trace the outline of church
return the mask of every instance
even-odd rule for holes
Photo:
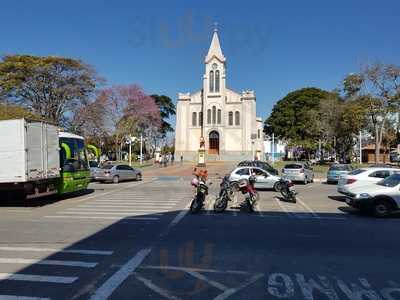
[[[264,153],[263,123],[261,118],[256,117],[256,97],[254,91],[246,90],[239,93],[234,91],[227,87],[226,59],[221,49],[217,29],[214,29],[211,44],[204,61],[205,67],[202,89],[192,93],[178,93],[175,139],[175,157],[183,156],[183,160],[197,161],[198,152],[201,143],[206,152],[206,161],[231,161],[251,159],[263,159]]]

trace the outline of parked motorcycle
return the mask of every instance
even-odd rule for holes
[[[203,208],[206,197],[208,194],[208,187],[206,184],[207,175],[207,171],[201,171],[197,172],[196,169],[194,173],[195,177],[191,180],[191,185],[196,188],[194,196],[191,203],[190,210],[192,214],[197,213]]]
[[[297,200],[296,199],[297,192],[296,192],[294,183],[290,180],[283,178],[282,177],[279,181],[280,191],[285,200],[290,201],[296,203]]]
[[[243,179],[239,180],[238,185],[239,191],[241,191],[245,196],[245,200],[243,204],[244,205],[246,205],[248,210],[252,212],[253,212],[255,211],[255,207],[259,198],[258,192],[256,190],[254,185],[256,181],[256,177],[254,176],[250,176],[248,180],[247,179]]]
[[[224,211],[227,207],[229,201],[232,201],[234,194],[233,187],[232,187],[230,182],[229,181],[229,175],[225,175],[220,184],[220,190],[219,195],[216,199],[214,205],[214,211],[220,213]]]

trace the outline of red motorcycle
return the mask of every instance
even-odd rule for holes
[[[256,181],[256,177],[252,175],[247,179],[243,179],[239,180],[238,184],[238,188],[245,196],[245,200],[243,204],[241,205],[246,205],[248,210],[252,212],[256,211],[255,210],[255,207],[259,198],[259,194],[256,190],[254,185]]]

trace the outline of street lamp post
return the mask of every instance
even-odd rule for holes
[[[144,164],[143,163],[143,134],[141,134],[140,139],[140,165]]]

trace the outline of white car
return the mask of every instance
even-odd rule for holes
[[[378,217],[386,217],[392,212],[400,209],[400,174],[398,173],[385,178],[377,183],[370,184],[352,189],[351,193],[347,194],[346,199],[346,203],[350,206],[362,210],[371,212]]]
[[[279,176],[273,175],[262,169],[257,167],[250,167],[239,167],[233,170],[230,175],[229,180],[232,183],[237,182],[241,179],[248,179],[252,173],[256,176],[255,188],[266,189],[273,189],[278,190],[276,185],[280,178]]]
[[[339,193],[347,195],[352,192],[352,189],[367,185],[372,183],[376,183],[389,176],[395,173],[400,173],[400,169],[396,169],[384,167],[385,168],[375,167],[370,168],[363,168],[357,169],[345,175],[340,176],[338,183],[337,190]]]

